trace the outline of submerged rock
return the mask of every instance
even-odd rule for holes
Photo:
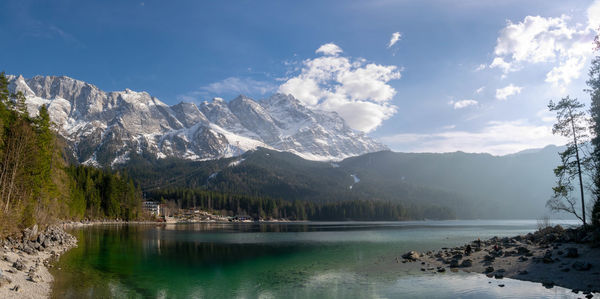
[[[572,247],[566,248],[567,251],[566,256],[567,257],[571,258],[575,258],[579,257],[578,250],[579,249]]]
[[[572,268],[578,271],[587,271],[591,269],[592,267],[592,265],[588,262],[577,261],[572,264]]]

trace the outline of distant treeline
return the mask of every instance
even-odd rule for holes
[[[25,101],[25,96],[21,93],[11,94],[8,89],[8,80],[4,73],[0,73],[0,237],[17,232],[21,229],[37,224],[44,225],[60,219],[105,218],[116,218],[131,219],[141,215],[141,192],[134,187],[132,181],[125,177],[89,167],[67,167],[64,152],[65,145],[54,131],[47,107],[42,105],[35,118],[29,115]]]
[[[452,211],[436,206],[427,207],[419,206],[408,206],[388,201],[364,200],[356,200],[329,202],[313,202],[297,200],[291,201],[261,197],[221,193],[202,189],[182,188],[168,188],[148,192],[146,195],[148,199],[165,202],[170,201],[175,202],[179,208],[192,208],[219,212],[224,215],[246,215],[256,218],[283,218],[293,220],[312,220],[326,221],[347,220],[370,221],[374,220],[387,221],[418,219],[447,219],[454,218]]]

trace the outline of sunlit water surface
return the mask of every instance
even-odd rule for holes
[[[511,236],[535,231],[537,221],[436,221],[414,222],[337,222],[268,224],[240,223],[235,224],[145,225],[110,225],[81,228],[71,231],[79,238],[79,246],[62,256],[54,272],[55,279],[53,298],[310,298],[552,298],[577,297],[570,290],[558,287],[547,289],[540,284],[509,279],[495,280],[482,275],[461,272],[438,274],[424,273],[417,269],[408,270],[400,264],[394,262],[395,257],[409,250],[436,250],[440,248],[460,245],[478,238],[485,239],[495,236]]]

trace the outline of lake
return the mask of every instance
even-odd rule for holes
[[[485,239],[495,236],[503,237],[532,232],[537,228],[536,220],[481,221],[363,222],[248,223],[157,225],[100,225],[77,228],[70,231],[79,239],[78,246],[62,256],[53,270],[55,280],[52,297],[57,298],[336,298],[470,298],[576,297],[567,289],[556,287],[549,290],[540,284],[509,279],[495,280],[480,274],[471,274],[463,272],[436,274],[422,272],[416,267],[407,267],[395,262],[395,258],[410,250],[425,251],[460,245],[478,238]],[[568,221],[561,224],[576,224]]]

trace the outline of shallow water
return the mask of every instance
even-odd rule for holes
[[[429,274],[409,269],[393,262],[394,258],[409,250],[425,251],[460,245],[478,238],[483,239],[529,233],[536,229],[537,221],[436,221],[414,222],[338,222],[266,224],[242,223],[225,224],[153,225],[113,225],[79,228],[72,231],[79,239],[79,246],[62,256],[55,271],[54,298],[94,298],[103,297],[128,298],[457,298],[556,297],[560,298],[575,296],[570,290],[558,287],[547,289],[540,284],[507,279],[497,280],[478,274],[459,273]]]

